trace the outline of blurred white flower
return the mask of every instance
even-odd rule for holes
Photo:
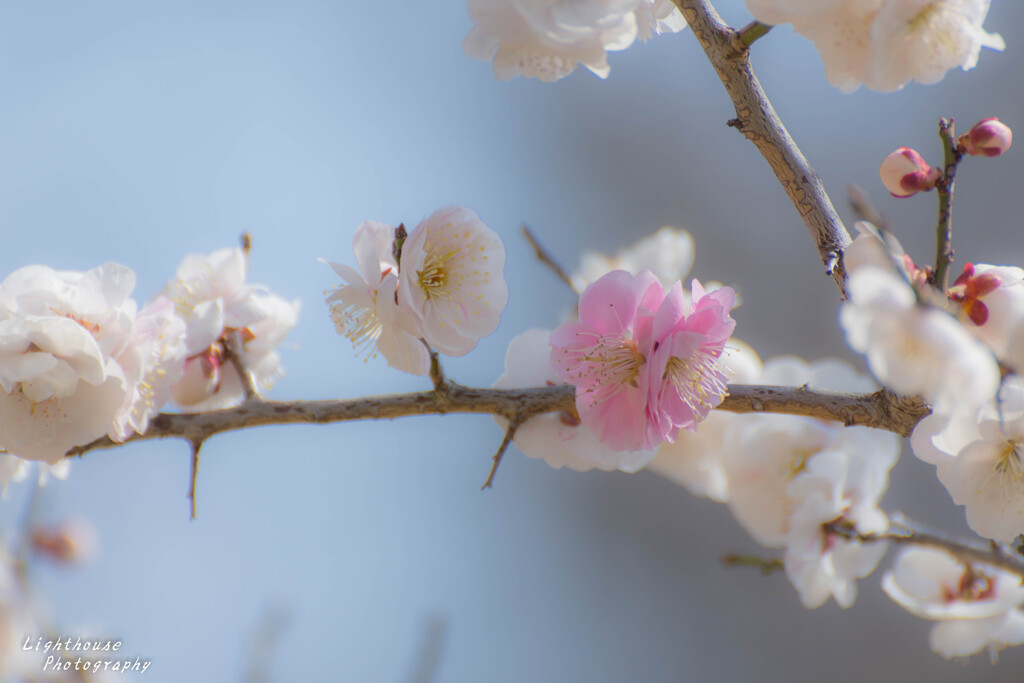
[[[1012,542],[1016,536],[1024,532],[1024,380],[1014,377],[1004,383],[997,403],[982,412],[978,429],[980,438],[967,444],[954,457],[940,460],[938,464],[938,477],[957,504],[965,506],[968,526],[979,535],[1006,543]]]
[[[430,366],[429,353],[419,338],[412,315],[398,305],[397,297],[398,277],[398,266],[393,254],[395,227],[369,220],[358,227],[353,238],[353,250],[359,271],[348,266],[327,262],[346,283],[338,286],[325,298],[337,331],[350,340],[358,353],[374,356],[379,350],[391,367],[416,375],[428,375]]]
[[[505,250],[499,236],[482,222],[472,209],[456,206],[447,206],[439,209],[419,223],[410,233],[402,248],[398,292],[399,305],[410,312],[422,337],[437,350],[450,356],[462,356],[474,348],[479,339],[493,332],[497,328],[508,299],[508,291],[504,276]]]
[[[726,502],[729,497],[728,479],[723,461],[726,436],[747,416],[715,409],[697,427],[695,431],[682,430],[674,443],[664,442],[658,449],[655,458],[647,465],[647,469],[685,487],[694,495],[709,498],[718,502]],[[748,384],[757,383],[760,379],[763,369],[761,360],[752,347],[732,337],[728,343],[723,358],[730,383]]]
[[[87,443],[106,434],[118,440],[125,436],[114,423],[132,389],[117,359],[130,341],[137,305],[129,296],[135,284],[134,274],[124,266],[109,263],[86,272],[58,272],[42,266],[30,266],[14,272],[0,284],[0,301],[5,319],[0,322],[0,448],[28,459],[57,463],[71,447]]]
[[[189,254],[179,266],[174,277],[165,287],[161,295],[173,300],[178,315],[186,322],[186,359],[183,378],[173,387],[172,398],[181,408],[196,412],[220,408],[241,402],[244,397],[243,385],[234,364],[227,362],[229,337],[238,334],[243,349],[236,349],[259,389],[266,392],[283,372],[275,349],[296,323],[300,304],[298,300],[290,302],[268,292],[260,285],[246,284],[247,257],[241,248],[225,248],[207,255]]]
[[[695,249],[693,239],[687,231],[667,226],[610,256],[590,250],[583,251],[579,267],[571,273],[570,278],[575,289],[581,292],[588,286],[613,270],[624,270],[634,275],[643,270],[650,270],[667,290],[675,281],[684,279],[694,263]]]
[[[866,458],[879,483],[877,491],[884,491],[888,473],[898,457],[900,439],[892,433],[860,427],[847,428],[835,423],[795,416],[750,414],[737,416],[723,448],[723,459],[728,480],[730,509],[743,527],[760,543],[768,547],[787,546],[792,528],[791,516],[800,504],[791,494],[790,484],[808,470],[809,464],[818,454],[834,451]],[[766,362],[760,384],[787,386],[807,386],[819,389],[852,392],[873,391],[873,383],[839,360],[826,360],[811,364],[796,357],[780,357]]]
[[[554,81],[569,75],[579,63],[603,79],[609,72],[606,52],[627,49],[638,35],[637,0],[468,0],[468,9],[474,24],[462,46],[469,57],[491,62],[495,75],[501,81],[517,76],[536,77],[543,81]]]
[[[1006,46],[1000,35],[985,32],[982,28],[991,0],[747,0],[747,6],[757,19],[767,24],[792,23],[795,31],[813,41],[823,61],[829,82],[844,92],[851,92],[862,84],[874,90],[887,91],[900,89],[913,79],[926,85],[940,81],[946,72],[956,67],[968,70],[976,66],[981,48],[1001,50]]]
[[[582,424],[574,409],[570,412],[542,414],[532,418],[519,427],[514,436],[514,444],[528,457],[542,459],[555,469],[565,467],[580,472],[596,468],[607,471],[619,469],[632,473],[644,466],[654,455],[653,451],[614,451],[602,444],[595,434]],[[549,329],[531,329],[511,340],[505,359],[505,371],[493,385],[497,388],[520,388],[563,384],[550,361]],[[508,420],[496,416],[496,421],[503,430],[508,428]]]
[[[1000,379],[999,369],[991,351],[972,337],[958,321],[940,309],[918,304],[914,290],[900,276],[881,268],[866,266],[851,272],[848,284],[848,301],[844,303],[840,312],[840,323],[852,348],[866,355],[871,372],[888,388],[905,395],[923,395],[940,414],[980,407],[994,398]]]
[[[1005,646],[1024,644],[1024,614],[1018,608],[1024,601],[1024,590],[1019,576],[982,564],[965,565],[944,551],[930,548],[915,547],[902,550],[892,570],[883,577],[882,586],[889,597],[914,615],[939,622],[933,627],[929,638],[931,649],[947,658],[969,656],[987,647],[994,653]]]
[[[968,263],[947,294],[956,311],[958,318],[968,331],[988,346],[999,359],[1007,360],[1014,352],[1011,342],[1015,330],[1024,320],[1024,270],[1018,267]]]
[[[852,606],[856,597],[856,579],[865,577],[873,571],[887,550],[884,542],[863,542],[845,539],[825,527],[829,524],[845,525],[863,534],[882,533],[888,528],[888,520],[877,504],[888,485],[888,468],[878,467],[869,453],[849,449],[820,452],[808,460],[806,469],[790,482],[787,493],[795,508],[790,518],[785,557],[786,574],[797,589],[805,608],[818,608],[832,596],[843,609]]]

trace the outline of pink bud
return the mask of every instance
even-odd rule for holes
[[[880,176],[883,183],[893,196],[902,198],[912,196],[918,192],[932,190],[941,176],[941,171],[931,168],[915,150],[902,146],[889,155],[882,163],[879,170]]]
[[[976,156],[996,157],[1002,154],[1008,150],[1012,142],[1012,130],[994,117],[983,120],[974,125],[968,133],[959,137],[958,142],[960,147],[965,153]]]

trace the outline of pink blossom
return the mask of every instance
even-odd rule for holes
[[[687,306],[680,282],[675,282],[653,318],[652,354],[648,357],[649,392],[647,407],[647,429],[645,447],[652,447],[664,440],[675,441],[680,428],[695,430],[696,424],[707,416],[711,409],[721,403],[726,393],[726,376],[721,358],[725,344],[735,328],[735,322],[729,314],[735,299],[734,290],[726,287],[707,293],[696,279],[691,284],[691,305]]]
[[[903,198],[909,197],[921,191],[928,191],[934,188],[941,175],[940,171],[929,166],[916,150],[905,147],[900,147],[885,158],[880,166],[879,172],[882,182],[894,197]]]
[[[551,360],[561,378],[576,386],[576,407],[582,421],[607,446],[615,450],[635,450],[654,447],[646,437],[646,411],[648,396],[648,375],[646,365],[652,343],[651,333],[654,314],[664,298],[664,292],[654,273],[645,270],[635,276],[618,269],[607,274],[589,286],[581,295],[578,309],[580,321],[567,323],[554,330],[550,339],[552,349]]]

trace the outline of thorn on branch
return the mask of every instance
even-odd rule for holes
[[[203,442],[201,439],[190,440],[191,457],[190,462],[190,484],[187,496],[190,502],[190,521],[194,521],[197,517],[196,502],[196,486],[198,473],[199,459],[199,455]]]
[[[733,47],[738,51],[743,51],[749,49],[752,44],[759,39],[767,34],[774,26],[754,20],[734,33]]]
[[[739,118],[733,118],[726,122],[727,127],[734,128],[741,132],[744,126],[744,122]]]
[[[496,453],[492,458],[492,465],[488,476],[480,490],[485,490],[491,488],[498,468],[518,428],[524,420],[518,415],[511,419],[503,439]]]
[[[775,572],[784,570],[785,566],[783,561],[775,558],[763,558],[758,556],[748,555],[730,554],[722,557],[721,561],[724,566],[729,568],[740,567],[752,567],[760,570],[762,575],[769,575]]]
[[[243,232],[240,236],[240,246],[242,250],[247,257],[250,252],[252,247],[252,240],[250,232]]]
[[[571,279],[565,270],[543,246],[530,229],[526,225],[522,225],[522,231],[525,238],[533,249],[538,260],[545,265],[562,281],[574,292],[579,296],[580,293],[573,284]]]

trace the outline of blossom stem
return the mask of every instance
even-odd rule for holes
[[[709,0],[672,0],[683,14],[720,78],[735,107],[737,117],[728,124],[737,129],[754,144],[771,167],[816,243],[821,260],[845,297],[845,270],[841,256],[851,239],[821,181],[780,120],[754,74],[750,62],[749,51],[737,32],[724,23]]]
[[[446,381],[441,392],[436,390],[344,400],[299,401],[284,402],[270,401],[248,402],[236,407],[197,413],[162,413],[154,417],[146,433],[133,435],[124,443],[166,438],[178,438],[201,443],[216,434],[264,425],[321,424],[359,420],[391,419],[406,416],[453,413],[498,415],[522,423],[535,415],[575,410],[575,388],[569,385],[516,389],[473,388]],[[839,422],[849,426],[866,426],[889,431],[906,436],[930,410],[918,399],[898,397],[884,390],[869,394],[850,394],[761,385],[729,385],[729,394],[718,408],[737,413],[757,412],[798,415]],[[88,444],[70,449],[68,456],[79,456],[92,450],[113,448],[122,445],[105,436]]]
[[[256,388],[252,373],[249,369],[243,357],[244,351],[244,345],[240,331],[234,330],[228,336],[228,357],[230,361],[234,366],[239,376],[243,391],[245,401],[261,400],[259,394]]]
[[[774,26],[766,24],[754,20],[741,29],[737,30],[737,35],[740,41],[744,46],[749,47],[756,41],[767,34]]]
[[[783,561],[776,558],[763,558],[758,556],[750,555],[729,554],[722,557],[721,561],[723,565],[730,568],[737,567],[752,567],[760,570],[763,575],[768,575],[785,569],[785,565]]]
[[[952,246],[952,218],[953,196],[957,168],[964,154],[959,150],[954,130],[954,123],[952,119],[942,118],[939,123],[939,135],[943,143],[944,164],[943,173],[936,186],[939,204],[937,230],[937,250],[933,284],[940,288],[944,296],[948,289],[949,267],[954,261],[955,252]]]

